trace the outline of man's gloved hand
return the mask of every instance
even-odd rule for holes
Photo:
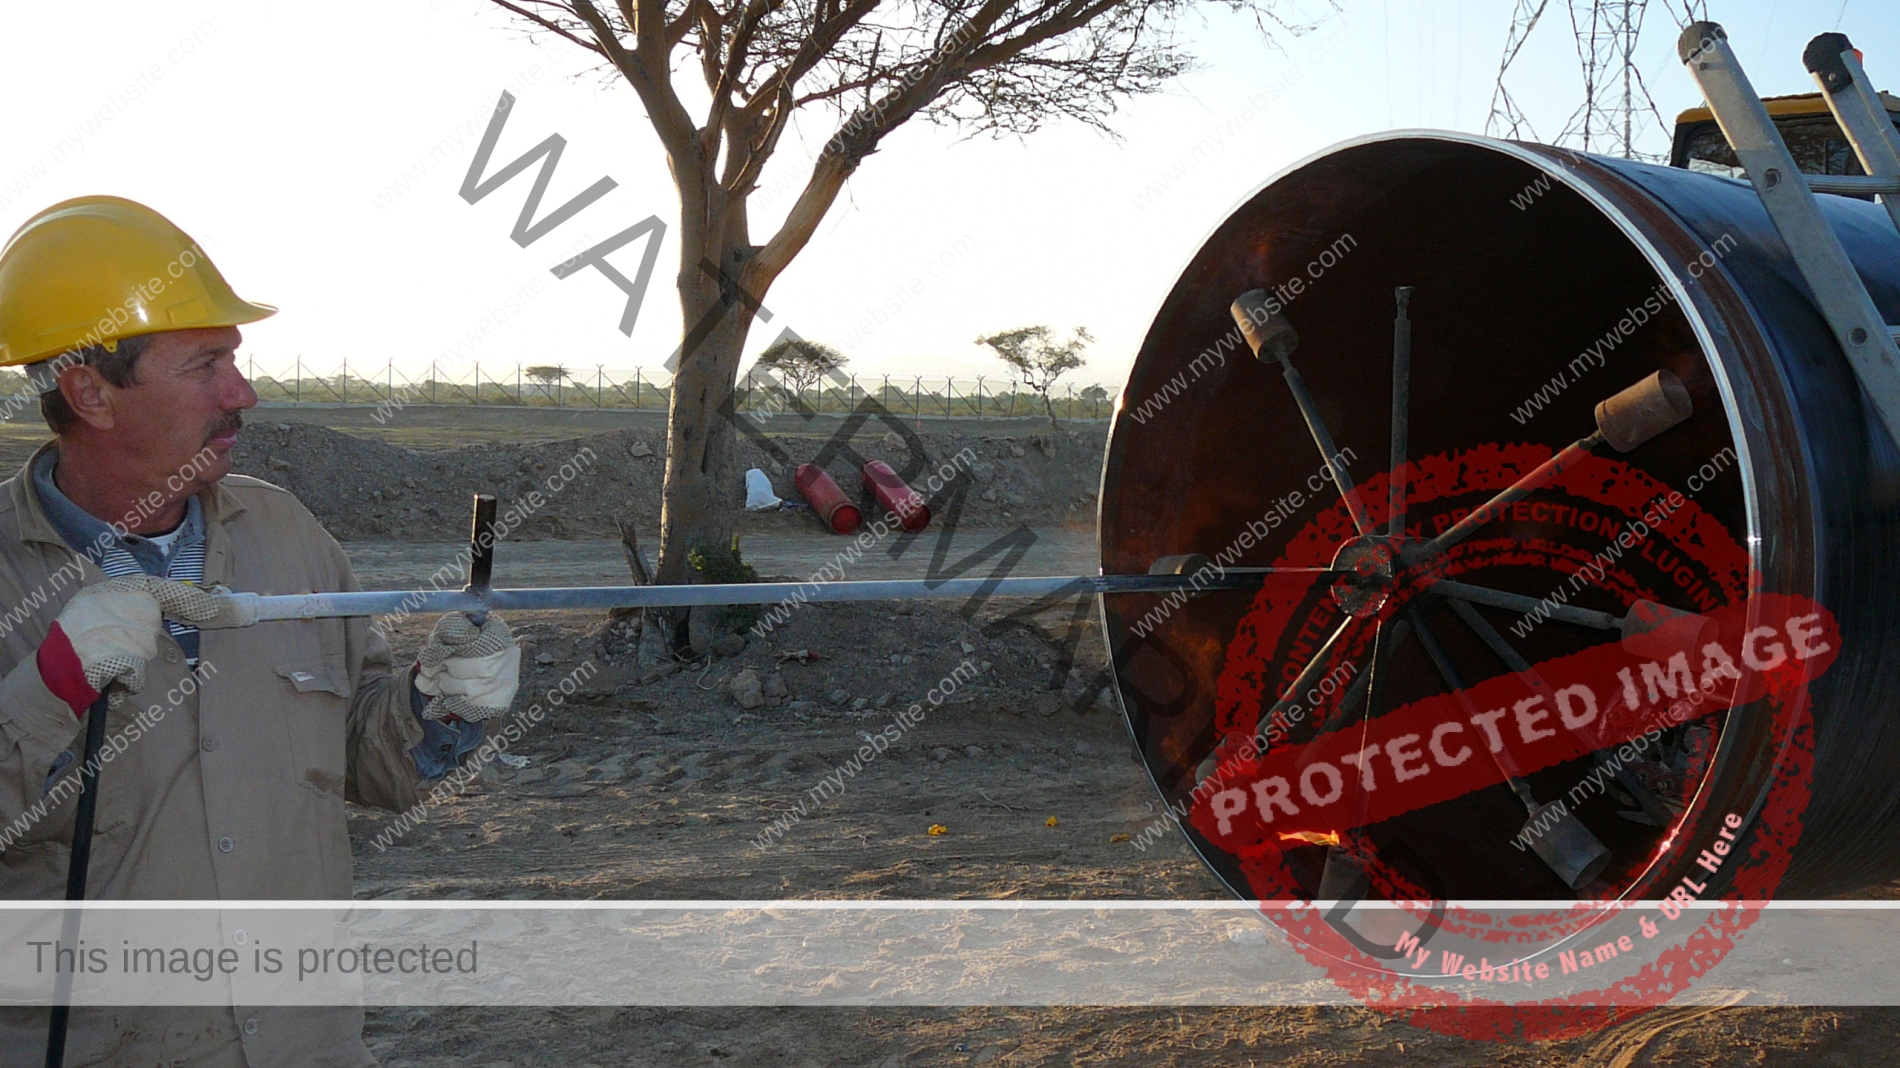
[[[110,683],[117,679],[134,692],[142,685],[147,664],[157,653],[157,636],[163,628],[161,604],[149,585],[135,577],[115,578],[80,589],[64,607],[38,650],[37,658],[42,680],[80,716]]]
[[[418,655],[417,690],[431,698],[422,715],[429,720],[454,719],[478,721],[503,714],[511,705],[518,688],[521,652],[503,618],[491,612],[479,630],[463,612],[449,612],[439,619]]]

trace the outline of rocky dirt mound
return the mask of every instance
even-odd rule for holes
[[[665,441],[657,431],[629,429],[558,442],[534,444],[495,443],[425,452],[314,425],[257,420],[245,427],[234,453],[235,469],[294,491],[339,540],[453,541],[467,530],[471,494],[496,493],[503,513],[537,489],[548,500],[509,536],[516,539],[616,537],[615,514],[629,515],[644,533],[657,529]],[[1106,433],[1100,426],[1080,430],[1015,437],[928,432],[918,435],[932,469],[970,450],[964,465],[971,481],[958,523],[978,527],[1092,523]],[[791,464],[779,463],[756,443],[746,439],[739,447],[739,467],[766,469],[780,498],[798,502],[791,469],[814,459],[826,444],[821,439],[777,438]],[[901,471],[909,453],[902,437],[870,423],[848,444],[866,459],[882,459]],[[833,456],[826,468],[850,496],[860,494],[860,478],[845,456]],[[742,487],[734,484],[733,508],[743,505]]]

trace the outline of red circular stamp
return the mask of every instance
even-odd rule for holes
[[[1297,951],[1353,997],[1444,1033],[1501,1039],[1562,1038],[1672,1000],[1726,955],[1780,885],[1808,799],[1813,747],[1806,686],[1838,656],[1840,637],[1831,615],[1803,597],[1751,588],[1750,552],[1687,492],[1613,459],[1587,455],[1512,508],[1515,536],[1482,530],[1418,567],[1384,566],[1451,524],[1552,457],[1549,447],[1512,444],[1429,458],[1409,467],[1407,539],[1366,539],[1341,501],[1295,535],[1274,566],[1325,567],[1346,560],[1372,583],[1265,583],[1230,641],[1214,698],[1218,758],[1195,785],[1186,819],[1208,843],[1236,858],[1252,895]],[[1500,632],[1459,605],[1459,621],[1500,657],[1515,655],[1504,645],[1577,619],[1606,629],[1598,641],[1544,644],[1546,655],[1468,684],[1454,674],[1424,607],[1512,568],[1595,586],[1627,610],[1620,616],[1577,609],[1560,586]],[[1522,805],[1524,825],[1508,843],[1485,843],[1527,891],[1516,900],[1471,900],[1471,874],[1443,866],[1471,853],[1462,840],[1481,833],[1481,822],[1461,823],[1479,797],[1495,812]],[[1750,736],[1777,741],[1776,770],[1743,804],[1708,787],[1735,710],[1748,707]],[[1382,686],[1380,641],[1396,648],[1410,636],[1445,674],[1445,688],[1356,716],[1349,708]],[[1599,836],[1577,818],[1578,807],[1610,805],[1609,797],[1630,807]],[[1388,485],[1383,475],[1357,489],[1376,522]]]

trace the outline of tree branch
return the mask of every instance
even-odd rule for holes
[[[591,0],[572,0],[574,13],[585,21],[609,59],[635,90],[647,108],[649,119],[671,160],[677,183],[683,194],[687,191],[689,174],[703,170],[703,163],[698,156],[694,126],[667,77],[664,50],[656,67],[650,58],[656,44],[664,49],[664,33],[642,35],[635,29],[635,52],[627,52],[610,25]],[[640,0],[643,9],[650,15],[663,5],[663,0]],[[647,24],[664,28],[663,10]],[[620,0],[623,18],[628,17],[628,0]]]
[[[604,57],[606,53],[597,43],[585,39],[573,33],[570,29],[506,0],[492,0],[499,6],[526,19],[547,30],[587,50]]]
[[[745,67],[747,52],[754,33],[763,19],[779,5],[773,0],[750,0],[726,50],[723,67],[712,89],[712,97],[707,120],[702,131],[702,151],[710,159],[716,150],[718,139],[725,130],[727,114],[731,110],[732,94],[740,71]],[[706,48],[709,53],[717,42],[707,42]],[[734,150],[729,144],[728,153]]]

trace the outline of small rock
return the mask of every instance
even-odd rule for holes
[[[888,707],[894,701],[894,694],[887,691],[878,698],[875,703],[875,707],[881,709]]]
[[[1022,446],[1011,441],[1008,447],[1011,456],[1015,458],[1023,458],[1026,454]]]
[[[648,458],[654,454],[650,445],[644,439],[635,439],[628,447],[629,455],[634,458]]]
[[[851,698],[847,690],[840,688],[829,692],[826,698],[827,702],[835,706],[842,706]]]
[[[980,499],[989,503],[995,503],[999,495],[997,489],[993,486],[986,488],[980,495]]]
[[[893,610],[896,615],[903,616],[913,615],[914,607],[910,601],[898,601]]]
[[[994,477],[994,468],[986,462],[979,461],[969,465],[968,471],[977,481],[988,482]]]
[[[959,643],[961,651],[965,654],[975,653],[976,649],[974,645],[966,641],[962,641]]]
[[[1104,687],[1097,695],[1094,705],[1096,710],[1104,713],[1113,714],[1118,711],[1115,693],[1111,687]]]
[[[1093,755],[1094,750],[1087,742],[1081,741],[1074,742],[1073,751],[1076,755],[1084,756]]]
[[[729,686],[735,701],[742,709],[753,709],[762,707],[765,703],[761,680],[755,670],[747,669],[734,676]]]
[[[860,711],[867,707],[870,703],[867,698],[859,697],[851,700],[851,707],[853,711]]]
[[[785,472],[782,464],[775,460],[770,462],[769,466],[772,473],[781,475]]]
[[[721,657],[734,657],[744,652],[746,647],[746,641],[740,634],[728,633],[715,640],[711,645],[711,649],[714,654]]]
[[[281,432],[288,432],[292,429],[292,425],[287,422],[280,422],[275,425],[275,429]]]
[[[1054,459],[1057,454],[1057,448],[1055,438],[1045,435],[1040,437],[1034,442],[1047,458]]]
[[[762,687],[762,693],[766,698],[774,700],[787,697],[789,693],[782,675],[775,672],[765,678]]]
[[[965,756],[973,759],[982,757],[985,753],[981,748],[975,745],[970,745],[965,747],[964,752]]]
[[[268,466],[274,470],[288,470],[291,466],[290,462],[278,457],[270,457],[268,460]]]
[[[794,711],[803,711],[814,707],[814,702],[807,700],[792,700],[787,707]]]
[[[934,761],[943,762],[951,758],[952,754],[948,748],[942,747],[937,747],[932,750],[931,756]]]
[[[903,437],[894,431],[886,433],[881,440],[884,447],[895,450],[903,448],[905,444]]]
[[[547,652],[543,652],[535,656],[534,662],[541,665],[550,665],[556,663],[556,657],[552,654]]]

